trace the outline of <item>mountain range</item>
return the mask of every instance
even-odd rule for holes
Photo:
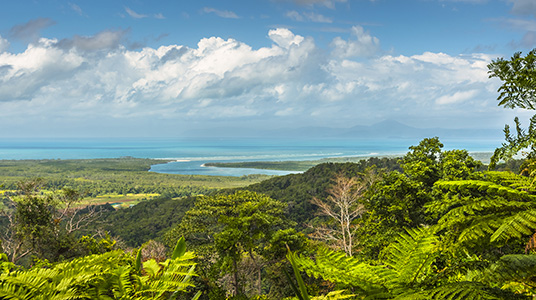
[[[463,129],[433,128],[420,128],[409,126],[400,122],[392,120],[385,120],[372,125],[359,125],[348,128],[338,128],[315,126],[292,128],[266,129],[260,130],[241,127],[237,128],[225,127],[209,130],[210,134],[207,134],[207,130],[201,130],[189,131],[186,135],[193,136],[203,136],[216,135],[222,137],[251,137],[260,138],[265,137],[288,138],[360,138],[365,139],[384,138],[392,138],[407,139],[431,137],[464,139],[468,138],[473,139],[503,139],[503,133],[501,129]]]

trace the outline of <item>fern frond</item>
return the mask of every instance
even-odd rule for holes
[[[475,194],[485,195],[486,194],[497,195],[506,198],[512,198],[524,201],[532,201],[536,200],[536,196],[530,194],[526,191],[512,188],[508,186],[505,186],[488,181],[478,180],[462,180],[460,181],[439,181],[434,184],[435,187],[444,191],[448,191],[459,194],[466,194],[470,193],[475,196]]]
[[[420,282],[424,279],[429,272],[430,267],[438,254],[438,238],[429,230],[424,228],[407,229],[407,234],[401,234],[391,246],[387,249],[387,253],[385,263],[388,268],[384,269],[381,273],[388,286],[392,289],[399,287],[404,287],[411,286]]]
[[[465,226],[459,226],[463,228],[459,234],[457,242],[462,243],[473,243],[478,241],[484,239],[488,240],[490,235],[494,233],[496,229],[500,227],[502,220],[499,216],[491,214],[492,215],[476,216],[472,216],[463,218],[459,218],[465,221],[470,220]]]
[[[431,230],[424,228],[407,229],[407,234],[401,234],[387,250],[384,265],[372,265],[364,263],[353,257],[348,257],[342,252],[336,252],[324,249],[318,251],[315,260],[304,257],[297,257],[296,262],[308,275],[325,279],[335,283],[341,283],[354,287],[357,293],[369,296],[390,298],[396,295],[413,289],[426,280],[431,271],[431,266],[439,254],[438,239]]]
[[[419,299],[419,297],[424,297],[420,299],[441,300],[497,300],[501,299],[505,300],[526,299],[531,299],[526,296],[517,294],[497,288],[493,288],[481,283],[465,281],[466,282],[460,282],[443,285],[437,288],[420,292],[415,295],[405,295],[405,298],[394,298],[398,300],[403,299],[413,299],[410,297],[414,296],[414,299]]]
[[[529,235],[533,234],[536,229],[536,209],[527,210],[519,212],[514,215],[503,220],[503,221],[499,228],[493,233],[491,237],[491,241],[505,241],[511,238],[518,238],[524,235]]]
[[[495,263],[481,273],[478,279],[485,281],[500,283],[503,287],[511,285],[513,283],[520,283],[532,294],[536,293],[536,280],[533,275],[536,274],[536,255],[530,255],[518,254],[516,255],[506,255],[502,257]]]
[[[310,276],[317,278],[322,278],[333,282],[346,284],[358,288],[365,294],[370,294],[387,291],[384,281],[378,274],[383,267],[381,266],[374,266],[360,262],[359,260],[353,257],[348,257],[342,252],[337,252],[326,249],[319,249],[314,261],[309,258],[295,255],[295,261],[298,266]]]
[[[355,297],[355,295],[349,294],[344,294],[347,292],[344,290],[336,290],[338,291],[333,291],[325,295],[313,297],[311,300],[333,300],[350,299]]]
[[[533,194],[536,190],[531,179],[527,177],[516,174],[511,172],[497,171],[489,171],[485,173],[485,178],[489,181],[505,186],[507,186],[514,189],[523,190]]]

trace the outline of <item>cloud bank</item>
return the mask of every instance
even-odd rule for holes
[[[479,127],[490,125],[490,117],[499,114],[495,101],[498,82],[488,79],[486,66],[494,57],[478,53],[459,56],[428,52],[411,56],[397,56],[382,54],[379,40],[360,27],[353,27],[351,36],[346,40],[340,37],[333,40],[331,52],[320,49],[312,38],[298,35],[285,28],[272,29],[266,34],[272,45],[256,49],[238,40],[213,37],[201,39],[195,48],[177,44],[131,51],[121,44],[125,31],[104,31],[90,37],[77,36],[62,41],[42,38],[31,44],[22,53],[8,53],[8,41],[0,37],[0,120],[1,124],[13,126],[52,123],[60,127],[71,122],[87,123],[102,120],[112,123],[121,121],[126,126],[141,125],[150,118],[183,127],[192,126],[201,120],[207,128],[212,123],[248,121],[258,125],[273,124],[295,126],[318,125],[343,127],[376,122],[390,118],[397,119],[415,126],[427,127],[440,126],[449,127],[453,125]],[[503,119],[493,118],[494,122],[504,123]]]

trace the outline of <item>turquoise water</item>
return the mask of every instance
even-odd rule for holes
[[[168,164],[152,166],[151,171],[157,172],[179,174],[194,174],[232,176],[240,176],[250,174],[259,174],[282,175],[290,172],[263,170],[201,167],[206,162],[262,161],[311,160],[329,157],[366,156],[405,154],[409,146],[418,144],[419,139],[354,139],[350,140],[332,139],[303,140],[297,139],[247,139],[143,138],[101,138],[47,139],[43,138],[25,139],[20,139],[0,139],[0,159],[73,159],[116,158],[126,156],[141,158],[164,158],[176,161]],[[466,149],[472,152],[491,152],[501,144],[501,140],[442,140],[445,149]]]

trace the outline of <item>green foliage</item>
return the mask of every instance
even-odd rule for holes
[[[177,242],[177,243],[172,253],[171,259],[175,259],[179,257],[183,256],[186,250],[186,245],[184,237],[181,237]]]
[[[396,170],[401,170],[396,158],[370,158],[356,163],[326,163],[320,164],[312,168],[301,174],[293,174],[271,178],[256,184],[250,185],[246,189],[252,191],[265,194],[272,198],[287,204],[285,214],[293,221],[297,222],[298,226],[297,229],[304,230],[307,224],[317,217],[317,213],[318,207],[311,202],[311,198],[315,197],[323,199],[329,197],[328,190],[332,184],[332,180],[338,173],[350,178],[354,177],[363,172],[370,167],[375,166],[379,169]]]
[[[503,82],[498,90],[499,94],[498,98],[499,104],[505,107],[510,108],[536,109],[535,103],[536,89],[536,49],[529,52],[526,56],[522,57],[521,52],[516,52],[509,61],[501,58],[492,61],[488,66],[490,77],[497,77]],[[494,154],[491,159],[490,170],[493,170],[496,164],[500,160],[508,160],[520,151],[525,149],[529,150],[528,159],[534,159],[535,152],[536,132],[536,115],[530,119],[527,133],[522,129],[518,117],[515,118],[516,130],[516,136],[513,136],[508,125],[504,128],[506,142],[500,148],[496,149]]]
[[[516,117],[514,120],[516,127],[516,136],[512,135],[510,128],[507,124],[504,129],[505,139],[506,143],[502,143],[501,147],[495,150],[490,162],[489,169],[494,170],[499,160],[503,160],[507,161],[512,159],[518,153],[523,150],[527,152],[527,159],[534,159],[536,147],[536,115],[530,118],[530,122],[527,133],[521,128],[520,120]]]
[[[441,300],[445,299],[450,300],[501,300],[530,299],[532,298],[525,295],[521,295],[497,288],[491,287],[480,282],[464,281],[449,284],[445,284],[435,288],[416,293],[412,293],[393,298],[399,300],[416,300],[420,299],[433,300]]]
[[[112,209],[104,211],[98,222],[90,226],[91,230],[96,231],[99,229],[107,231],[113,236],[123,241],[127,246],[134,247],[139,247],[145,242],[152,239],[163,240],[164,234],[179,223],[186,212],[193,206],[194,198],[190,197],[175,199],[167,199],[161,198],[144,201],[132,207],[118,210]]]
[[[246,177],[189,175],[165,174],[149,172],[151,165],[169,162],[164,160],[129,158],[111,159],[51,160],[0,160],[0,184],[7,190],[15,190],[19,181],[37,177],[44,179],[43,188],[47,190],[57,190],[67,187],[86,193],[90,197],[109,194],[122,195],[131,194],[159,194],[168,197],[179,197],[206,194],[222,188],[236,188],[259,182],[270,176],[254,176]]]
[[[90,253],[98,247],[98,242],[86,238],[78,240],[75,234],[88,222],[92,221],[99,211],[92,208],[88,208],[91,212],[85,214],[85,218],[80,216],[79,210],[73,207],[79,203],[81,197],[79,193],[71,189],[65,189],[56,193],[42,193],[39,189],[43,181],[39,180],[30,180],[20,183],[19,196],[14,196],[4,200],[4,222],[2,233],[2,249],[10,258],[11,262],[16,262],[25,257],[31,256],[35,259],[55,262],[66,258],[70,258]],[[105,241],[102,241],[101,250],[106,251]],[[26,265],[30,261],[26,259]]]
[[[536,93],[536,49],[531,51],[524,57],[521,54],[521,52],[517,52],[508,60],[501,58],[492,61],[488,66],[490,78],[495,77],[499,78],[503,83],[498,90],[499,94],[498,98],[499,104],[505,107],[510,108],[536,109],[535,105]]]
[[[440,179],[449,180],[458,180],[467,179],[477,176],[476,170],[481,166],[480,162],[476,161],[464,150],[440,151],[443,146],[437,137],[422,140],[419,145],[410,147],[410,151],[400,161],[404,173],[394,171],[383,175],[383,180],[371,187],[368,199],[364,202],[367,212],[359,222],[361,227],[358,233],[361,249],[360,256],[372,259],[377,259],[380,252],[399,234],[404,232],[404,228],[415,228],[424,225],[430,225],[434,223],[434,217],[432,213],[424,208],[426,204],[434,200],[437,196],[433,189],[434,183]]]
[[[536,229],[536,196],[530,194],[526,191],[513,188],[508,185],[501,185],[493,182],[480,180],[466,180],[464,181],[441,181],[436,183],[436,188],[443,192],[443,198],[427,205],[427,210],[441,216],[437,224],[438,230],[443,231],[448,235],[454,235],[457,243],[466,244],[472,246],[493,243],[500,245],[505,245],[507,241],[530,236]]]
[[[262,256],[266,248],[275,248],[269,244],[278,229],[288,228],[291,224],[285,221],[283,214],[284,204],[267,196],[248,191],[238,191],[229,195],[222,194],[211,196],[201,196],[196,198],[194,207],[187,212],[179,225],[170,231],[167,235],[168,240],[176,240],[179,235],[184,235],[192,246],[196,249],[203,260],[200,261],[202,271],[208,273],[217,272],[218,277],[227,274],[232,275],[232,292],[234,296],[240,296],[245,294],[243,282],[239,278],[245,270],[241,270],[240,265],[246,256],[251,262],[254,273],[261,278],[264,260]],[[258,279],[255,284],[257,290],[255,294],[260,295],[261,283]],[[293,232],[288,232],[279,238],[289,237]],[[210,284],[215,285],[216,280],[212,278]]]
[[[536,292],[536,279],[533,277],[536,272],[536,255],[513,254],[503,256],[497,261],[481,272],[475,275],[478,279],[496,283],[498,286],[510,289],[517,292],[535,294]]]
[[[418,182],[422,182],[424,185],[429,186],[439,179],[441,174],[439,160],[441,153],[442,144],[437,137],[433,138],[425,138],[416,146],[409,146],[410,151],[405,155],[401,161],[401,165],[406,175],[410,179]]]
[[[71,261],[54,264],[47,267],[36,266],[28,270],[17,270],[9,272],[5,272],[0,275],[0,296],[4,299],[170,299],[185,291],[192,286],[191,279],[194,274],[193,253],[188,251],[181,256],[158,263],[154,260],[149,260],[143,263],[143,268],[135,262],[135,258],[121,251],[114,251],[101,254],[77,258]],[[138,272],[136,265],[140,268]]]
[[[385,254],[385,258],[382,265],[372,265],[353,257],[346,257],[343,253],[322,249],[318,251],[314,261],[305,257],[298,257],[294,258],[297,264],[310,276],[321,277],[327,280],[347,286],[353,289],[354,293],[373,298],[393,298],[398,295],[405,294],[409,291],[418,292],[420,287],[424,284],[429,276],[433,272],[432,265],[438,254],[438,238],[428,230],[422,229],[407,230],[407,234],[401,234],[392,244]]]
[[[302,278],[296,262],[296,257],[294,253],[293,253],[289,250],[287,255],[287,259],[290,261],[293,271],[295,277],[297,282],[297,287],[294,283],[286,271],[285,272],[290,283],[299,300],[309,300],[310,298],[308,294],[307,289],[304,282]]]

